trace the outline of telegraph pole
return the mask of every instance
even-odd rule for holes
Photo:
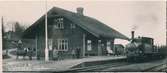
[[[4,32],[4,20],[2,15],[1,21],[2,23],[1,22],[2,26],[2,38],[3,40]]]
[[[0,72],[2,72],[2,53],[3,43],[2,45],[3,41],[2,43],[3,39],[3,31],[4,33],[3,26],[4,22],[3,21],[3,17],[2,15],[1,21],[1,25],[0,29],[1,27],[0,35],[1,33],[0,37],[1,36],[0,40],[1,38],[0,43],[1,43],[0,50],[1,51],[0,56],[1,54],[0,59],[1,57],[0,62],[0,69],[1,67]]]
[[[2,39],[2,45],[1,43],[2,47],[2,50],[5,49],[4,44],[5,43],[4,38],[4,20],[2,15],[1,22],[1,27],[2,37],[1,35]]]
[[[47,0],[45,2],[46,11],[45,18],[45,61],[49,61],[49,57],[48,46],[48,36],[47,23]]]

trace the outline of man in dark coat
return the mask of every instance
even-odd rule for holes
[[[29,60],[32,60],[33,50],[32,48],[28,48],[27,54],[29,58]]]
[[[76,56],[78,60],[80,57],[80,49],[78,47],[76,50]]]
[[[16,59],[20,58],[18,57],[20,56],[24,56],[25,55],[25,51],[24,51],[22,42],[18,42],[17,44],[17,48],[16,52],[17,56]]]

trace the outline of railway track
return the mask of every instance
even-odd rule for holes
[[[68,71],[82,71],[80,72],[85,71],[100,71],[107,68],[116,67],[128,65],[132,64],[133,63],[124,62],[126,61],[120,62],[121,61],[117,62],[109,63],[106,64],[96,65],[84,67],[77,68],[73,68]]]
[[[135,66],[135,64],[139,64],[141,63],[132,62],[128,62],[125,60],[121,60],[117,61],[114,61],[103,64],[98,64],[100,65],[94,64],[95,65],[81,67],[75,68],[70,69],[69,71],[74,71],[74,72],[79,71],[83,72],[81,71],[102,71],[109,68],[113,68],[116,67],[114,68],[118,67],[122,67],[123,68],[122,66],[126,66],[134,64]],[[154,66],[153,66],[149,68],[146,67],[144,70],[145,73],[145,71],[148,72],[155,71],[153,72],[158,71],[167,71],[167,64],[165,64],[161,63],[161,64]],[[150,62],[151,61],[148,62],[149,64]],[[146,63],[147,63],[147,62],[143,62]]]
[[[77,71],[97,71],[100,70],[98,71],[108,68],[121,66],[128,65],[130,65],[126,63],[124,64],[120,63],[118,64],[110,64],[100,65],[88,67],[79,69],[74,70]]]
[[[167,72],[167,60],[166,62],[167,58],[163,58],[165,59],[158,60],[157,63],[159,63],[159,64],[144,70],[142,71],[153,72]]]
[[[160,64],[162,65],[158,65],[145,70],[146,71],[167,71],[167,64]]]

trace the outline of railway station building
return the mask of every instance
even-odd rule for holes
[[[77,52],[80,58],[88,56],[103,56],[107,55],[107,51],[109,50],[113,50],[114,44],[114,39],[121,39],[128,40],[128,37],[127,37],[114,29],[99,21],[94,18],[87,16],[83,14],[84,9],[80,7],[76,9],[76,12],[73,12],[56,7],[54,7],[48,11],[47,14],[48,39],[49,59],[52,59],[57,56],[61,56],[64,59],[72,58],[74,53],[75,55]],[[45,15],[44,15],[41,17],[34,23],[28,28],[24,31],[23,35],[23,39],[33,39],[33,41],[35,41],[36,54],[39,59],[44,59],[45,47]]]

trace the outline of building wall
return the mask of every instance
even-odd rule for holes
[[[65,18],[64,19],[64,29],[55,29],[53,23],[54,23],[53,20],[54,18],[48,20],[48,37],[49,41],[51,38],[52,42],[52,49],[50,51],[50,58],[53,58],[53,52],[54,54],[53,50],[56,48],[58,48],[58,39],[68,39],[68,50],[66,51],[60,51],[63,53],[59,54],[62,56],[60,57],[67,58],[72,58],[72,50],[75,49],[79,48],[80,50],[80,57],[82,57],[83,49],[83,35],[85,35],[85,52],[86,56],[90,55],[93,56],[98,55],[98,43],[99,45],[98,41],[99,39],[103,42],[100,43],[104,45],[102,46],[101,47],[101,55],[106,55],[107,53],[106,48],[107,44],[106,46],[107,40],[114,41],[113,40],[113,39],[111,40],[111,39],[98,38],[94,36],[88,32],[78,26],[74,23]],[[43,31],[44,31],[44,29],[40,29],[38,32],[37,30],[38,34],[36,35],[37,43],[38,53],[38,57],[41,57],[42,60],[44,58],[44,54],[45,42],[44,33],[40,32]],[[87,44],[87,40],[91,40],[91,46],[92,48],[90,52],[88,49]],[[74,26],[77,28],[71,28],[71,23],[76,25]],[[111,45],[113,44],[112,42]],[[43,23],[44,25],[44,22]]]
[[[53,43],[52,47],[53,45],[51,52],[49,53],[53,53],[52,50],[55,50],[53,49],[58,48],[58,39],[68,39],[68,51],[62,51],[63,53],[62,55],[65,57],[69,58],[72,57],[71,53],[72,49],[74,49],[79,48],[80,50],[81,51],[82,51],[83,45],[83,40],[82,42],[84,30],[79,27],[76,24],[76,28],[71,28],[70,26],[72,25],[70,25],[72,22],[65,18],[64,19],[64,29],[55,29],[53,26],[53,19],[50,19],[48,22],[48,38],[49,40],[52,39],[52,45]],[[37,38],[38,40],[38,53],[40,57],[44,57],[44,53],[45,43],[44,33],[38,32]],[[80,55],[82,55],[81,53]]]

